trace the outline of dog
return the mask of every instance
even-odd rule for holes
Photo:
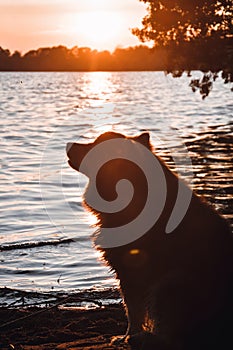
[[[203,349],[231,349],[233,344],[233,282],[233,238],[227,222],[201,198],[194,193],[154,152],[147,132],[130,138],[116,132],[108,132],[101,135],[93,142],[87,144],[77,143],[67,143],[68,162],[72,168],[85,174],[90,179],[84,195],[84,206],[97,217],[97,230],[93,236],[94,245],[102,254],[103,261],[114,271],[119,283],[128,320],[128,328],[122,340],[134,344],[140,344],[140,349],[150,349],[150,345],[146,345],[145,339],[153,339],[151,349],[176,349],[180,350]],[[96,190],[105,203],[115,203],[118,197],[117,185],[123,179],[130,183],[134,190],[129,203],[123,198],[125,206],[109,212],[107,205],[100,210],[95,202]],[[167,233],[167,227],[177,201],[180,184],[189,196],[189,201],[182,217],[170,233]],[[157,186],[157,192],[150,194],[147,175],[140,165],[145,163],[146,158],[149,165],[156,161],[154,177],[152,182]],[[150,195],[153,207],[145,223],[145,229],[138,224],[132,229],[130,223],[135,221],[146,206]],[[163,201],[162,210],[153,222],[153,214],[160,205]],[[117,240],[100,245],[108,234]],[[128,197],[127,189],[128,183],[121,195]],[[130,228],[120,237],[123,227]],[[119,232],[120,242],[117,242]],[[166,198],[162,199],[165,191]],[[139,235],[135,232],[140,229]]]

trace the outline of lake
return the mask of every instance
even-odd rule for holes
[[[228,86],[217,80],[209,97],[203,100],[197,92],[193,93],[188,85],[190,78],[185,76],[175,79],[160,72],[39,73],[1,72],[0,78],[1,155],[0,172],[0,261],[1,265],[0,286],[25,290],[45,291],[58,290],[70,291],[91,288],[108,288],[116,285],[113,275],[100,263],[98,254],[92,247],[90,237],[94,230],[91,226],[94,222],[92,217],[82,207],[82,196],[87,180],[68,166],[65,150],[66,142],[91,142],[101,133],[108,130],[121,132],[127,135],[135,135],[147,129],[151,135],[151,140],[157,151],[199,194],[203,194],[224,216],[232,222],[232,148],[233,111],[232,94]]]

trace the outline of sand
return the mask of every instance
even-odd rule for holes
[[[50,308],[43,308],[37,307],[22,309],[18,309],[0,308],[0,350],[55,350],[63,350],[67,349],[71,350],[80,349],[86,350],[97,349],[132,349],[126,344],[114,346],[110,345],[112,336],[125,333],[127,323],[122,306],[115,304],[93,310],[67,309],[62,309],[57,306]]]

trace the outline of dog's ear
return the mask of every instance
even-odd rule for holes
[[[139,142],[145,146],[149,148],[150,146],[150,136],[148,132],[145,132],[140,135],[134,138],[135,141]]]

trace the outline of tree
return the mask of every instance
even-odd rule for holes
[[[10,55],[10,51],[8,49],[4,50],[1,46],[0,48],[0,70],[7,70],[8,66],[9,59]]]
[[[199,69],[205,73],[201,80],[192,80],[190,84],[193,90],[199,89],[203,97],[207,96],[212,88],[212,84],[221,70],[224,83],[233,82],[233,4],[232,0],[162,0],[138,0],[148,4],[147,11],[147,15],[143,18],[142,23],[143,27],[133,29],[133,33],[143,42],[149,41],[153,41],[155,47],[160,46],[166,47],[169,53],[169,62],[171,62],[168,72],[171,72],[175,76],[180,76],[184,70]]]

